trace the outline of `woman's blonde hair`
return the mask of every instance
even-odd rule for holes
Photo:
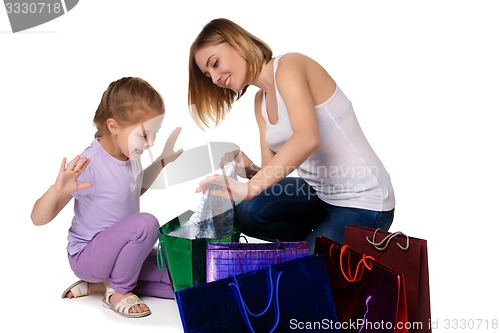
[[[246,60],[247,64],[248,81],[255,79],[260,72],[264,64],[271,60],[272,56],[272,49],[264,42],[233,22],[227,19],[219,18],[211,21],[203,28],[190,47],[189,64],[188,104],[190,108],[193,118],[201,128],[202,123],[208,127],[211,121],[215,122],[216,127],[222,121],[231,108],[234,101],[238,99],[244,94],[248,87],[248,85],[243,88],[243,90],[237,93],[231,90],[218,87],[199,69],[195,62],[195,55],[197,51],[207,46],[219,45],[226,42],[236,49],[237,52]]]
[[[141,78],[133,77],[124,77],[109,84],[108,88],[103,94],[93,120],[97,130],[95,137],[101,137],[110,130],[106,127],[106,121],[111,118],[122,124],[133,124],[138,122],[146,115],[152,113],[157,115],[161,115],[165,113],[165,108],[163,99],[159,93],[147,82]]]

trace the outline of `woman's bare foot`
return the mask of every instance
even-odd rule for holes
[[[87,283],[88,288],[87,295],[96,294],[104,294],[106,286],[101,282],[99,283]],[[67,292],[66,297],[69,298],[74,298],[73,292],[71,290]]]

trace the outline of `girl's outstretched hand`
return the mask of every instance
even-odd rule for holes
[[[174,147],[177,139],[181,131],[181,127],[177,127],[177,128],[173,130],[166,142],[162,153],[161,158],[164,164],[165,165],[176,160],[182,153],[183,151],[184,150],[180,149],[174,152]]]
[[[199,186],[196,190],[196,192],[205,192],[210,184],[214,183],[223,189],[210,189],[210,195],[220,196],[233,201],[235,204],[240,202],[246,199],[248,195],[248,184],[246,183],[240,182],[230,177],[219,175],[213,175],[206,178],[206,179],[199,183]]]
[[[90,162],[89,158],[84,157],[80,159],[80,156],[78,155],[71,161],[66,168],[66,158],[63,159],[58,176],[54,185],[54,189],[58,192],[67,194],[78,191],[88,188],[92,186],[92,182],[87,182],[82,184],[78,184],[77,180],[81,174],[89,164]]]
[[[89,164],[90,160],[87,158],[82,158],[78,155],[66,166],[67,162],[66,158],[63,158],[55,184],[51,185],[49,189],[35,202],[31,215],[32,222],[36,225],[43,225],[48,223],[54,219],[57,215],[66,205],[70,201],[72,197],[71,193],[85,189],[92,186],[92,182],[86,182],[79,185],[77,181],[81,174]]]

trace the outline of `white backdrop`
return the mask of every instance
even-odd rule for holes
[[[397,205],[393,231],[400,230],[412,236],[428,239],[432,314],[437,332],[449,330],[447,320],[454,319],[475,321],[468,331],[493,331],[492,322],[500,318],[499,289],[494,271],[497,266],[499,219],[495,212],[499,196],[498,129],[500,61],[498,6],[495,1],[314,1],[187,1],[174,3],[170,1],[89,0],[81,2],[64,16],[24,32],[12,34],[5,9],[0,8],[0,108],[2,120],[1,140],[5,145],[1,155],[3,235],[0,245],[2,300],[0,304],[1,327],[14,325],[15,331],[65,327],[73,332],[102,331],[135,328],[143,331],[182,332],[175,301],[146,299],[153,312],[152,316],[138,320],[124,319],[101,307],[99,298],[91,297],[74,300],[60,300],[60,292],[75,279],[65,256],[66,234],[72,215],[71,204],[51,223],[42,227],[32,226],[30,215],[34,202],[54,181],[62,158],[76,156],[91,142],[94,132],[92,119],[102,94],[110,82],[125,76],[141,76],[157,88],[166,100],[167,114],[153,154],[176,125],[183,128],[177,147],[187,149],[215,140],[234,142],[259,163],[258,136],[252,109],[254,90],[250,89],[221,126],[203,133],[194,125],[187,108],[187,63],[190,44],[204,25],[213,18],[225,17],[233,20],[268,43],[276,55],[291,51],[304,53],[316,59],[328,70],[351,101],[367,137],[391,174],[395,189]],[[200,196],[195,195],[196,181],[164,189],[153,190],[142,198],[142,207],[164,222],[190,208],[195,208]]]

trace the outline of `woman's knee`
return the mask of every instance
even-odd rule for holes
[[[235,223],[238,225],[241,232],[247,235],[255,237],[260,235],[262,227],[261,223],[259,219],[259,213],[257,208],[255,204],[251,201],[244,201],[239,204],[235,206]]]
[[[253,204],[252,200],[247,200],[241,202],[235,206],[235,214],[236,220],[240,223],[244,223],[253,220],[257,213],[257,207]]]

